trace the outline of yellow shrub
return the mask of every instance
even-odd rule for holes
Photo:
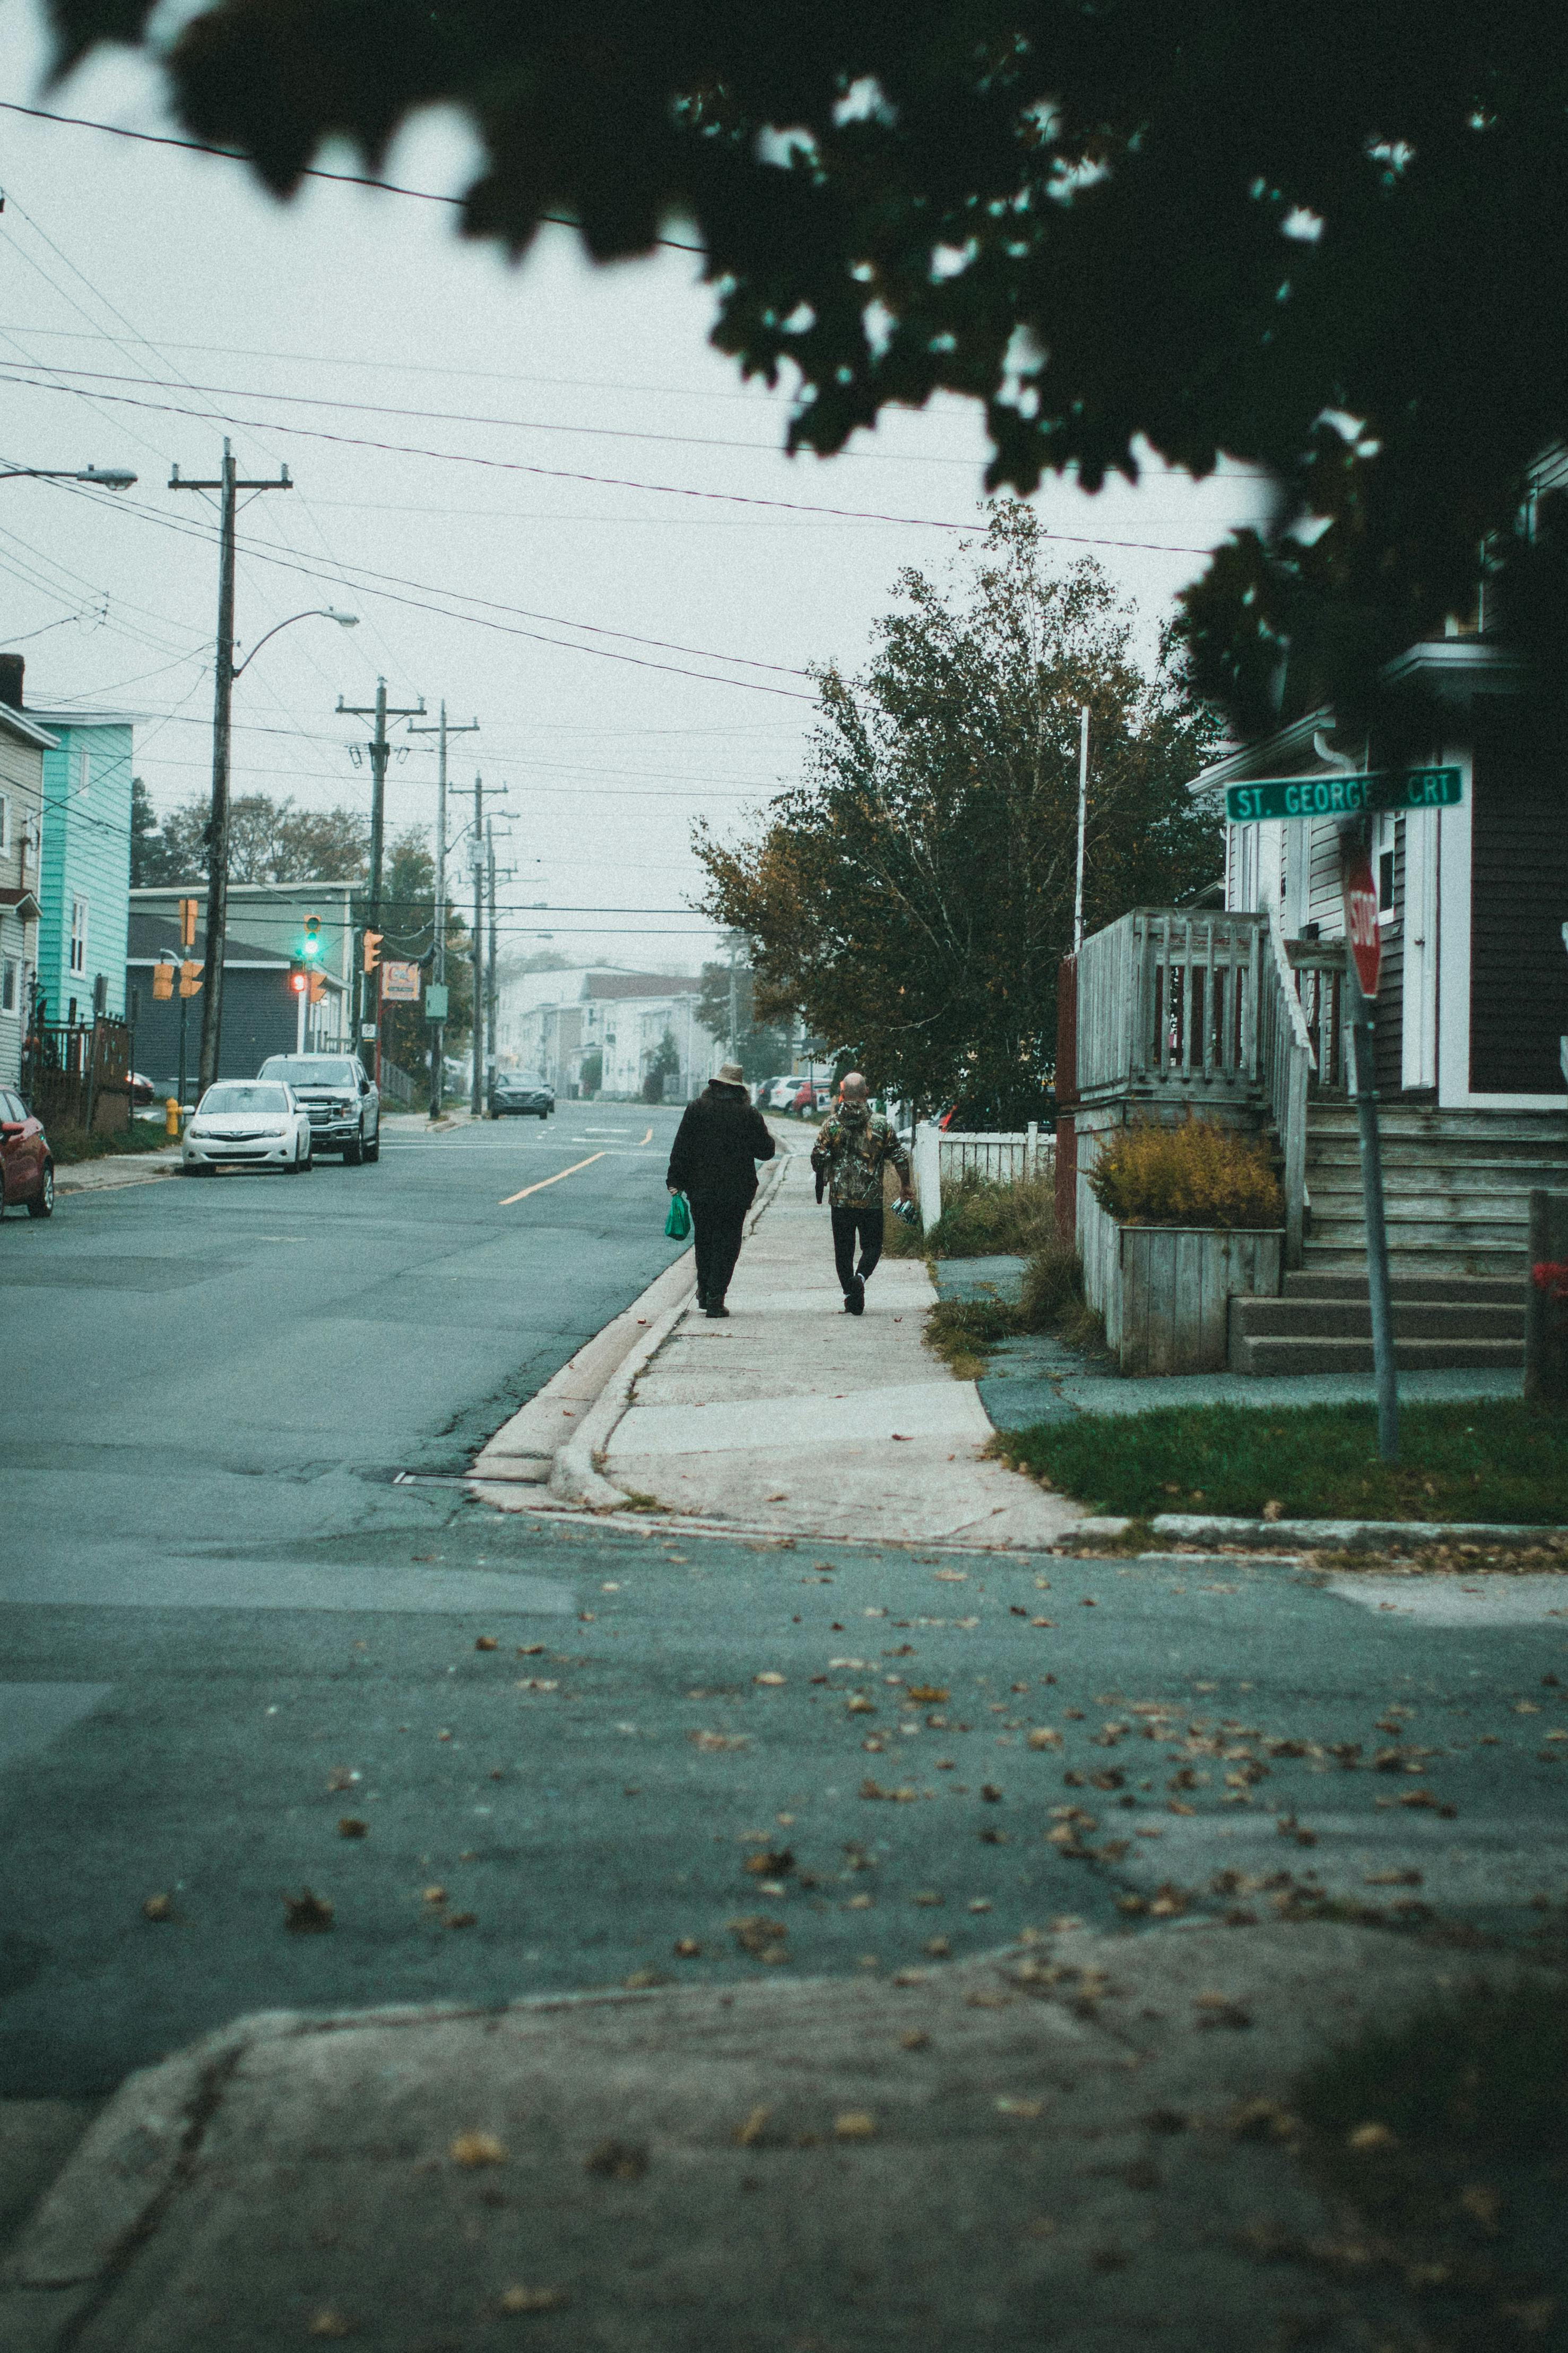
[[[1208,1121],[1190,1117],[1176,1126],[1141,1122],[1115,1133],[1106,1143],[1087,1181],[1101,1207],[1120,1222],[1217,1228],[1270,1228],[1283,1224],[1283,1197],[1271,1165],[1268,1141]]]

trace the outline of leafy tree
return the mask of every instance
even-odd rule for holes
[[[580,1085],[583,1097],[590,1097],[597,1093],[603,1082],[603,1055],[601,1050],[596,1050],[584,1056],[580,1071]]]
[[[291,800],[258,793],[230,798],[229,880],[247,883],[358,881],[366,871],[369,828],[361,814],[342,805],[325,811],[299,810]],[[142,791],[143,828],[139,846],[135,788],[140,780],[133,780],[132,845],[133,881],[139,871],[148,883],[205,882],[207,867],[206,830],[211,804],[205,795],[195,797],[164,814],[153,835],[150,830],[151,804]]]
[[[1286,656],[1292,703],[1331,690],[1342,712],[1417,725],[1379,678],[1386,656],[1472,606],[1479,543],[1490,539],[1497,573],[1488,601],[1560,694],[1568,677],[1568,563],[1556,521],[1546,550],[1515,523],[1531,466],[1568,435],[1562,260],[1568,221],[1568,14],[1451,0],[1319,0],[1311,8],[1250,0],[783,0],[763,11],[740,0],[586,0],[567,13],[493,1],[216,0],[170,31],[157,0],[48,0],[62,72],[100,42],[143,41],[166,71],[178,114],[199,137],[248,153],[269,186],[288,194],[321,147],[346,134],[375,171],[411,115],[434,104],[466,113],[480,153],[461,226],[521,254],[542,218],[574,217],[598,260],[647,250],[667,226],[694,232],[719,302],[714,341],[771,381],[787,362],[803,385],[791,444],[832,452],[889,401],[917,405],[941,388],[984,400],[994,449],[991,482],[1028,491],[1043,469],[1073,469],[1091,491],[1110,470],[1137,473],[1141,441],[1201,472],[1223,451],[1259,461],[1280,490],[1270,530],[1232,542],[1190,607],[1200,683],[1250,728],[1272,719]]]
[[[142,777],[132,776],[130,828],[130,880],[132,888],[160,885],[181,879],[166,870],[168,861],[150,794]]]
[[[704,910],[754,941],[763,1017],[790,1010],[862,1063],[874,1084],[928,1103],[959,1094],[1010,1104],[1035,1092],[1054,1061],[1058,967],[1072,939],[1080,706],[1090,708],[1091,758],[1084,923],[1092,931],[1135,904],[1176,900],[1213,879],[1220,860],[1216,819],[1184,789],[1212,745],[1213,723],[1192,702],[1168,653],[1150,676],[1133,662],[1131,617],[1091,558],[1057,574],[1041,567],[1042,532],[1032,509],[1009,501],[946,591],[912,569],[900,575],[900,605],[879,625],[879,645],[865,678],[853,685],[830,670],[821,680],[822,711],[805,781],[773,800],[757,833],[731,848],[699,825],[693,841],[709,878]]]
[[[383,960],[422,962],[428,978],[435,935],[435,859],[423,828],[410,827],[386,845],[380,919],[384,934]],[[473,985],[470,935],[449,898],[446,922],[448,1012],[446,1029],[447,1050],[456,1051],[472,1032]],[[380,1009],[383,1052],[410,1074],[425,1068],[431,1041],[423,1002],[416,1004],[384,1003]],[[369,902],[356,899],[353,920],[360,924],[366,920]]]
[[[758,1023],[755,1014],[755,976],[752,966],[752,951],[748,944],[745,961],[734,972],[735,1051],[748,1082],[779,1074],[789,1067],[790,1049],[785,1032],[774,1027]],[[731,1049],[731,973],[729,962],[710,962],[701,965],[698,1018],[713,1038]]]

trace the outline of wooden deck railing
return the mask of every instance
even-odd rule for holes
[[[1170,1090],[1245,1099],[1258,1090],[1258,1006],[1267,918],[1258,914],[1137,910],[1085,941],[1078,960],[1077,1082],[1080,1103],[1125,1092],[1159,1094]]]

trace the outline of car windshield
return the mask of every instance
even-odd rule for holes
[[[199,1108],[202,1114],[286,1114],[289,1108],[288,1096],[283,1085],[228,1082],[214,1085],[203,1099]]]
[[[496,1082],[499,1089],[532,1090],[542,1090],[546,1084],[542,1076],[527,1073],[509,1072],[499,1074]]]
[[[295,1088],[325,1087],[352,1090],[358,1085],[353,1064],[345,1059],[314,1056],[277,1056],[268,1059],[263,1065],[260,1076],[284,1082]]]

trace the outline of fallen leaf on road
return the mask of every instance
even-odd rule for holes
[[[754,2105],[742,2123],[736,2126],[732,2137],[737,2144],[743,2147],[753,2146],[760,2140],[772,2113],[771,2107],[766,2105]]]
[[[1399,2146],[1398,2137],[1385,2123],[1370,2120],[1355,2127],[1347,2135],[1346,2145],[1359,2153],[1369,2154],[1393,2150]]]
[[[307,2333],[315,2337],[327,2338],[345,2338],[357,2333],[359,2324],[351,2317],[331,2307],[325,2307],[316,2312],[310,2318]]]
[[[1035,1727],[1028,1732],[1026,1744],[1029,1748],[1038,1750],[1062,1746],[1062,1735],[1058,1731],[1048,1727]]]
[[[1384,1871],[1363,1874],[1363,1885],[1417,1886],[1423,1884],[1423,1875],[1418,1870],[1391,1869]]]
[[[447,1891],[444,1885],[433,1884],[423,1889],[423,1900],[426,1904],[434,1905],[443,1904],[447,1901]]]
[[[771,1957],[777,1954],[787,1936],[787,1924],[766,1915],[752,1915],[731,1919],[726,1924],[742,1950],[753,1957]]]
[[[912,2052],[929,2047],[931,2041],[930,2033],[922,2030],[911,2029],[904,2031],[900,2037],[900,2048]]]
[[[542,1655],[546,1646],[542,1643],[536,1643],[524,1646],[521,1645],[516,1647],[516,1655],[522,1657]]]
[[[670,1981],[661,1971],[652,1968],[644,1968],[634,1972],[622,1981],[623,1989],[634,1991],[650,1989],[662,1986]]]
[[[767,1686],[782,1686],[786,1683],[786,1677],[777,1671],[764,1671],[755,1675],[753,1680],[756,1684]]]
[[[527,1678],[518,1680],[513,1687],[522,1690],[543,1693],[555,1692],[559,1687],[558,1679]],[[439,1737],[449,1738],[450,1735],[443,1733]]]
[[[612,2138],[599,2143],[584,2160],[585,2169],[611,2179],[632,2181],[640,2180],[648,2169],[648,2153],[645,2146],[626,2143]]]
[[[907,1699],[913,1704],[940,1704],[948,1700],[951,1695],[949,1687],[931,1684],[911,1684],[907,1687]]]
[[[930,1958],[943,1958],[949,1957],[951,1950],[950,1940],[944,1936],[938,1936],[926,1940],[921,1948]]]
[[[689,1936],[682,1936],[675,1940],[672,1949],[677,1957],[688,1958],[700,1957],[703,1950],[700,1941]]]
[[[1030,1620],[1031,1627],[1040,1629],[1054,1629],[1057,1622],[1043,1617],[1036,1617]]]
[[[1250,2140],[1293,2138],[1300,2129],[1300,2119],[1276,2101],[1264,2097],[1257,2097],[1237,2105],[1225,2117],[1225,2125],[1233,2138]]]
[[[346,1791],[361,1779],[361,1773],[356,1769],[342,1766],[335,1766],[330,1769],[325,1787],[329,1792],[333,1793]]]
[[[835,2137],[839,2139],[866,2139],[875,2137],[877,2130],[876,2119],[869,2112],[860,2111],[841,2112],[836,2118],[834,2127]]]
[[[492,1651],[498,1649],[499,1645],[497,1638],[488,1635],[482,1635],[476,1639],[474,1646],[477,1651]]]
[[[944,1898],[941,1891],[930,1890],[922,1890],[914,1894],[911,1900],[916,1905],[928,1907],[940,1906],[944,1903]]]
[[[1037,2118],[1043,2113],[1044,2102],[1039,2099],[1032,2099],[1003,2094],[995,2097],[994,2105],[998,2113],[1027,2119]]]
[[[1265,1502],[1262,1508],[1261,1516],[1264,1521],[1270,1523],[1278,1522],[1283,1516],[1283,1506],[1278,1499],[1271,1499]]]
[[[142,1908],[143,1916],[150,1922],[164,1922],[173,1917],[173,1898],[167,1893],[158,1893],[150,1895],[143,1900]]]
[[[967,1581],[968,1572],[958,1571],[945,1568],[940,1568],[933,1572],[934,1578],[938,1581],[960,1582]]]
[[[1098,1606],[1097,1601],[1091,1598],[1084,1598],[1081,1602],[1081,1606],[1089,1607],[1094,1607]]]
[[[567,2291],[558,2287],[530,2288],[515,2284],[502,2291],[498,2300],[499,2310],[503,2314],[510,2316],[553,2310],[565,2306],[569,2301]]]
[[[510,2156],[506,2145],[492,2133],[470,2129],[456,2137],[449,2145],[448,2157],[453,2163],[468,2169],[505,2163]]]
[[[1460,2193],[1458,2201],[1463,2211],[1489,2233],[1496,2233],[1501,2209],[1501,2199],[1497,2189],[1488,2185],[1476,2184],[1466,2187]]]
[[[993,1907],[991,1898],[977,1897],[970,1901],[968,1907],[971,1913],[980,1914],[989,1912]]]
[[[364,1839],[368,1835],[369,1824],[360,1817],[345,1816],[339,1818],[337,1831],[340,1837],[348,1840]]]
[[[471,1911],[459,1911],[450,1914],[447,1917],[445,1924],[448,1929],[455,1930],[466,1929],[478,1924],[478,1915]]]
[[[1000,1788],[991,1783],[983,1784],[979,1794],[984,1801],[991,1803],[998,1803],[1003,1801],[1004,1793]]]
[[[750,1736],[699,1730],[687,1733],[689,1741],[699,1749],[705,1752],[739,1751],[748,1747]]]
[[[281,1898],[285,1910],[285,1926],[289,1932],[300,1934],[323,1932],[333,1927],[334,1906],[329,1900],[318,1898],[307,1885],[297,1898],[286,1894]]]
[[[875,1704],[868,1698],[861,1694],[852,1694],[847,1704],[847,1713],[876,1713]]]
[[[793,1867],[795,1859],[792,1851],[786,1849],[779,1852],[765,1851],[745,1857],[743,1867],[748,1873],[760,1877],[775,1878],[790,1871]]]

